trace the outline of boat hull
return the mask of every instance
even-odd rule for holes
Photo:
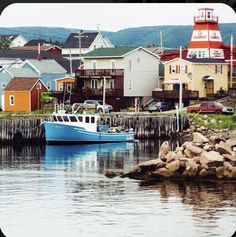
[[[117,133],[101,132],[90,132],[81,127],[50,122],[45,121],[44,123],[45,133],[46,142],[49,144],[62,143],[94,143],[115,142],[123,142],[134,141],[134,132],[121,132]]]

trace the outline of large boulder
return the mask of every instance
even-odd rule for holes
[[[224,175],[225,167],[221,166],[217,167],[215,171],[217,178],[221,178],[220,179],[224,177]]]
[[[166,169],[171,173],[173,173],[177,171],[180,167],[180,161],[178,160],[174,160],[176,161],[173,161],[169,163],[166,165]]]
[[[205,164],[209,167],[216,166],[222,166],[223,164],[224,159],[223,156],[221,156],[218,152],[214,151],[209,151],[211,152],[203,152],[200,157],[200,162],[201,164]]]
[[[234,151],[233,153],[232,150],[230,148],[226,147],[226,144],[224,143],[219,143],[221,144],[216,144],[215,147],[215,151],[219,152],[221,154],[225,154],[234,155]]]
[[[165,160],[167,159],[165,157],[169,151],[169,143],[170,142],[166,141],[165,142],[164,141],[160,147],[159,154],[158,153],[158,158]]]
[[[193,143],[205,143],[209,142],[209,139],[205,137],[205,136],[198,132],[194,132],[193,135]]]
[[[161,177],[166,177],[166,178],[171,176],[172,174],[167,168],[163,167],[164,168],[160,168],[156,170],[153,172],[152,171],[152,176],[153,176],[156,177],[154,176]]]
[[[183,174],[184,176],[188,176],[192,177],[196,176],[196,175],[198,171],[198,166],[195,161],[191,160],[189,160],[186,164],[186,168]]]
[[[200,148],[200,147],[192,145],[191,143],[187,143],[185,147],[186,147],[186,149],[190,151],[192,154],[196,155],[200,155],[202,153],[203,149]]]
[[[175,160],[176,158],[176,153],[172,151],[169,151],[166,156],[165,159],[166,157],[166,162],[169,163]]]

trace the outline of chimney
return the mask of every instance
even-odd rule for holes
[[[42,56],[40,50],[40,43],[38,43],[38,51],[37,58],[39,61],[42,60]]]

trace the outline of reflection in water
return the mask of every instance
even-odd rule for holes
[[[165,181],[150,183],[142,182],[135,180],[117,178],[111,179],[106,178],[103,173],[107,169],[127,171],[134,165],[140,162],[156,158],[162,141],[158,140],[141,140],[136,143],[123,143],[59,146],[34,146],[14,147],[6,146],[0,148],[0,227],[7,236],[12,237],[24,236],[45,237],[55,236],[60,237],[68,236],[73,237],[81,236],[86,237],[94,236],[101,237],[108,234],[112,237],[135,237],[139,236],[152,237],[156,235],[168,237],[177,236],[200,237],[219,236],[231,236],[235,229],[236,207],[236,183],[224,182],[199,182]],[[172,151],[179,145],[177,141],[170,141]]]

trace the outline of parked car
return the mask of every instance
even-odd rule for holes
[[[101,100],[87,100],[83,102],[85,103],[83,104],[94,106],[94,108],[95,108],[97,112],[102,113],[103,111],[103,101]],[[109,113],[113,111],[113,106],[108,104],[105,104],[104,107],[105,108],[105,112],[108,112]]]
[[[234,113],[234,109],[230,107],[225,106],[221,103],[216,101],[205,101],[207,102],[202,102],[202,103],[198,105],[188,106],[187,108],[187,112],[191,113],[195,112],[196,113],[210,113],[227,114],[232,114]]]
[[[172,105],[170,103],[166,102],[161,102],[155,101],[151,103],[148,106],[148,111],[151,112],[157,111],[158,112],[167,111],[172,109]]]

